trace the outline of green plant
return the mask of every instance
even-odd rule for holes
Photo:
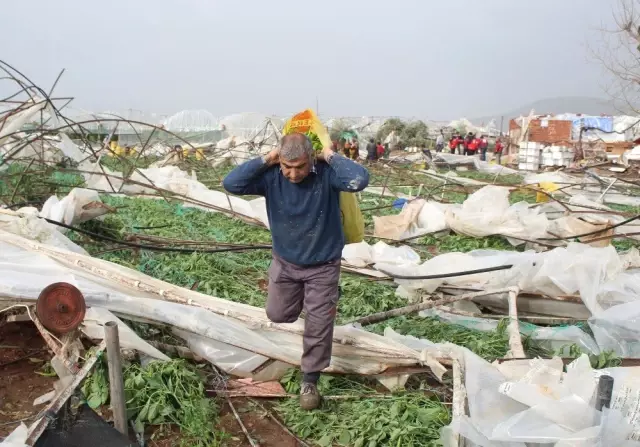
[[[310,412],[300,412],[297,399],[290,399],[277,405],[276,410],[281,416],[286,424],[300,437],[310,439],[320,446],[340,445],[345,446],[439,446],[439,429],[449,423],[450,417],[448,409],[438,400],[428,397],[422,392],[411,392],[399,393],[389,397],[381,397],[374,394],[375,390],[360,378],[338,377],[323,375],[319,383],[319,391],[324,395],[338,395],[342,394],[361,395],[360,399],[326,401],[321,409]],[[288,392],[297,393],[300,387],[301,373],[292,369],[281,381]]]
[[[95,365],[91,373],[84,382],[82,388],[82,392],[87,400],[87,404],[92,408],[95,409],[107,403],[109,399],[109,392],[108,371],[106,361],[102,355],[97,360]]]
[[[435,318],[407,317],[398,317],[372,326],[367,329],[382,335],[385,327],[390,327],[402,335],[409,335],[430,340],[435,343],[448,342],[468,348],[479,356],[489,361],[504,357],[509,349],[509,337],[506,330],[508,320],[501,320],[495,331],[480,331],[453,324],[442,322]],[[523,346],[528,357],[549,356],[550,353],[528,337],[523,336]]]
[[[181,445],[193,447],[219,446],[220,436],[214,429],[218,411],[215,401],[206,397],[204,391],[204,383],[196,369],[184,360],[179,359],[166,362],[155,361],[143,368],[138,364],[132,364],[124,372],[124,383],[128,418],[134,420],[139,432],[144,431],[144,426],[172,423],[179,427],[183,438]],[[108,372],[105,361],[101,357],[96,364],[92,373],[84,382],[82,391],[90,408],[97,408],[109,402],[109,393]]]
[[[429,235],[419,240],[420,244],[434,247],[439,253],[458,252],[467,252],[482,249],[507,250],[512,251],[516,249],[504,238],[499,236],[492,236],[481,238],[476,238],[468,236],[456,234],[450,234],[441,237],[437,237],[433,235]]]
[[[599,355],[591,354],[588,355],[592,368],[597,369],[611,368],[621,366],[622,360],[612,349],[607,351],[602,351]],[[570,358],[578,358],[584,353],[578,344],[574,344],[561,347],[555,355],[566,355]]]
[[[220,436],[214,429],[214,423],[217,418],[217,407],[214,401],[204,395],[204,383],[193,366],[181,359],[164,362],[152,362],[144,368],[137,364],[132,364],[125,372],[125,390],[127,401],[128,416],[133,419],[140,430],[146,424],[156,425],[166,423],[173,423],[179,426],[183,437],[182,444],[195,447],[214,446],[219,444]]]

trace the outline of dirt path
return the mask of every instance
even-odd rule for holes
[[[46,377],[35,373],[50,358],[45,345],[36,328],[31,322],[11,323],[0,323],[0,438],[4,438],[19,425],[19,421],[26,418],[25,422],[28,426],[32,422],[34,417],[46,405],[33,406],[34,399],[52,390],[56,377]]]

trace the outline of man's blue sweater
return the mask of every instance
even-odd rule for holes
[[[282,174],[279,165],[268,167],[262,158],[253,159],[237,167],[227,175],[223,182],[223,186],[228,192],[238,195],[255,195],[264,196],[273,240],[273,249],[278,256],[291,263],[302,266],[316,265],[340,259],[345,242],[342,228],[339,195],[341,191],[354,193],[362,190],[368,185],[369,173],[364,167],[335,153],[328,162],[317,162],[307,177],[301,182],[296,184],[291,182]]]

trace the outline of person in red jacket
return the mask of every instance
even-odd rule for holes
[[[382,145],[380,141],[378,141],[377,144],[376,150],[378,159],[381,159],[384,155],[385,150],[383,145]]]
[[[495,147],[495,151],[494,151],[496,159],[496,162],[499,166],[501,163],[501,158],[504,147],[502,142],[500,138],[499,137],[496,141]]]
[[[449,141],[449,145],[450,153],[455,155],[458,144],[458,137],[457,135],[453,135]]]
[[[467,155],[473,156],[475,155],[478,148],[479,140],[476,136],[472,134],[466,140],[467,145],[466,150]]]

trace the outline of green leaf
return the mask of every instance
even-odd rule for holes
[[[144,432],[144,423],[138,419],[137,418],[133,425],[134,431],[139,434],[145,433]]]
[[[158,413],[158,402],[154,402],[150,407],[149,412],[147,418],[150,420],[154,420],[156,417]]]
[[[359,437],[354,444],[354,447],[363,447],[365,441],[364,437]]]
[[[324,447],[329,447],[332,445],[333,439],[333,435],[331,434],[326,434],[317,442],[319,446]]]
[[[338,439],[338,443],[344,446],[350,445],[349,444],[351,440],[351,435],[349,431],[345,429],[341,432],[341,433]]]
[[[377,447],[377,441],[374,439],[369,442],[368,447]]]
[[[102,404],[102,400],[99,395],[95,394],[92,394],[87,401],[87,405],[88,404],[90,408],[95,409],[101,406]]]
[[[147,402],[142,409],[139,414],[138,417],[139,420],[143,421],[147,420],[147,416],[149,411],[150,403],[150,401],[147,401]]]

